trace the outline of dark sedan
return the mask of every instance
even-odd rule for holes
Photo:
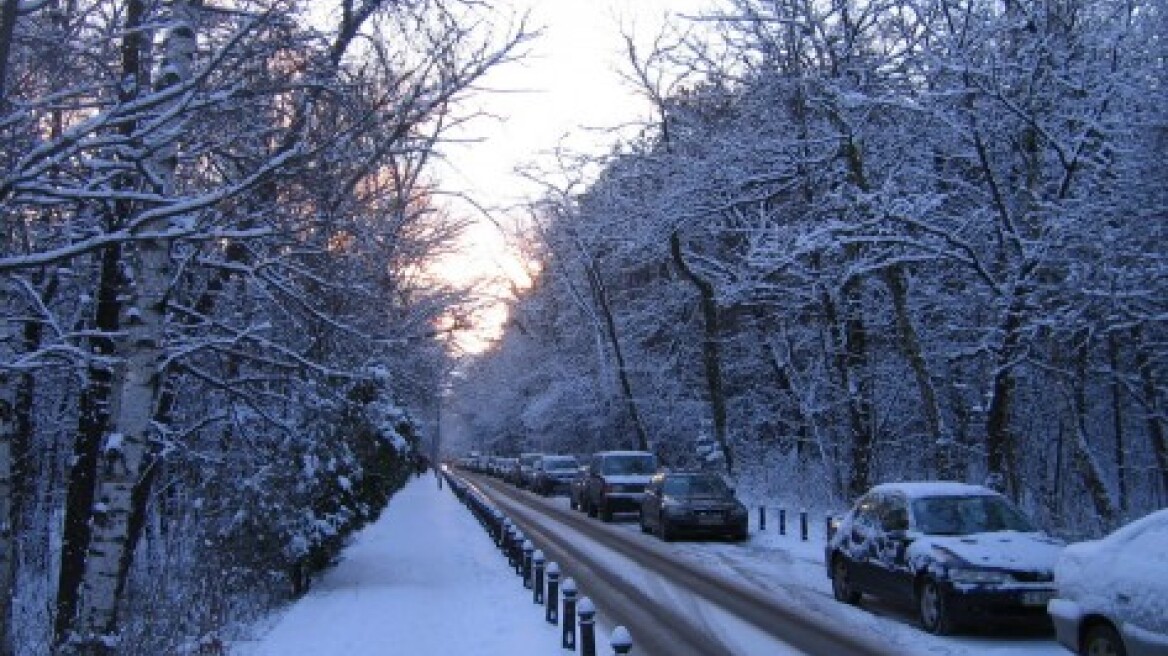
[[[647,487],[641,504],[640,523],[643,532],[656,531],[663,540],[669,541],[681,535],[723,536],[736,540],[745,540],[748,535],[748,513],[744,505],[736,499],[733,492],[718,475],[704,472],[664,472],[654,476]]]
[[[826,547],[825,562],[836,599],[853,605],[865,594],[916,604],[923,629],[936,634],[949,634],[965,623],[1012,623],[1049,627],[1046,606],[1054,594],[1053,567],[1064,544],[1039,532],[1021,512],[1003,496],[985,487],[948,482],[918,482],[878,485],[861,498],[843,520]]]

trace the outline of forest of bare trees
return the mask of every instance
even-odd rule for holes
[[[469,366],[456,389],[460,412],[483,449],[504,452],[530,448],[570,451],[649,445],[670,462],[683,462],[699,435],[717,441],[742,488],[837,508],[872,484],[888,480],[945,478],[996,485],[1021,502],[1045,528],[1069,537],[1089,537],[1168,503],[1168,175],[1168,98],[1164,6],[1158,2],[1103,0],[732,0],[644,52],[630,44],[627,76],[657,108],[657,120],[606,159],[596,179],[549,187],[522,235],[541,271],[533,287],[513,301],[510,328],[497,346]]]
[[[211,654],[228,630],[298,593],[337,554],[346,536],[376,516],[407,475],[450,362],[438,325],[471,299],[424,272],[425,264],[450,248],[465,222],[444,213],[434,201],[428,169],[446,130],[467,117],[454,109],[471,85],[528,38],[521,23],[501,25],[476,16],[476,3],[436,0],[306,2],[297,0],[3,0],[0,16],[0,582],[0,654]]]

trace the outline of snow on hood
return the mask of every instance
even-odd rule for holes
[[[1041,533],[1031,533],[1005,531],[956,536],[924,536],[913,542],[908,551],[909,559],[939,552],[951,554],[973,566],[1024,571],[1052,571],[1064,546],[1062,542]]]

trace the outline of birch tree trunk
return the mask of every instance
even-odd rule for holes
[[[81,587],[73,640],[67,652],[96,655],[116,652],[119,604],[133,557],[132,522],[136,485],[142,478],[150,447],[155,404],[161,385],[165,353],[164,336],[167,299],[171,277],[170,239],[152,238],[137,240],[126,249],[132,266],[124,290],[123,337],[117,341],[117,364],[111,392],[111,428],[99,450],[92,533]],[[196,44],[190,3],[174,3],[174,21],[164,41],[159,83],[162,88],[182,82],[189,77]],[[180,126],[176,122],[159,130],[153,157],[146,162],[151,178],[160,182],[160,196],[173,196],[175,142]],[[164,231],[172,219],[142,222],[142,232]]]

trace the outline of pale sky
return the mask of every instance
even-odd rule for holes
[[[602,154],[608,152],[619,137],[611,129],[645,122],[651,115],[650,107],[619,74],[627,68],[622,30],[631,33],[644,48],[660,33],[662,24],[672,12],[693,15],[715,4],[714,0],[502,0],[496,4],[511,7],[516,16],[529,12],[529,28],[542,28],[542,34],[526,46],[527,57],[495,69],[482,83],[489,90],[475,95],[463,107],[498,117],[477,119],[458,132],[457,139],[475,142],[449,144],[441,148],[447,160],[438,170],[442,187],[471,196],[478,204],[491,207],[511,207],[538,196],[540,188],[515,173],[516,167],[550,161],[548,153],[559,145],[577,153]],[[469,236],[463,253],[445,276],[458,280],[500,275],[504,271],[513,277],[521,271],[498,228],[482,219]],[[495,212],[494,218],[506,227],[522,216],[521,210]],[[452,200],[449,206],[452,212],[476,214],[471,207]],[[483,321],[496,324],[506,317],[499,311]],[[636,130],[625,128],[623,137],[634,135]],[[484,332],[496,332],[497,328],[483,326]]]

